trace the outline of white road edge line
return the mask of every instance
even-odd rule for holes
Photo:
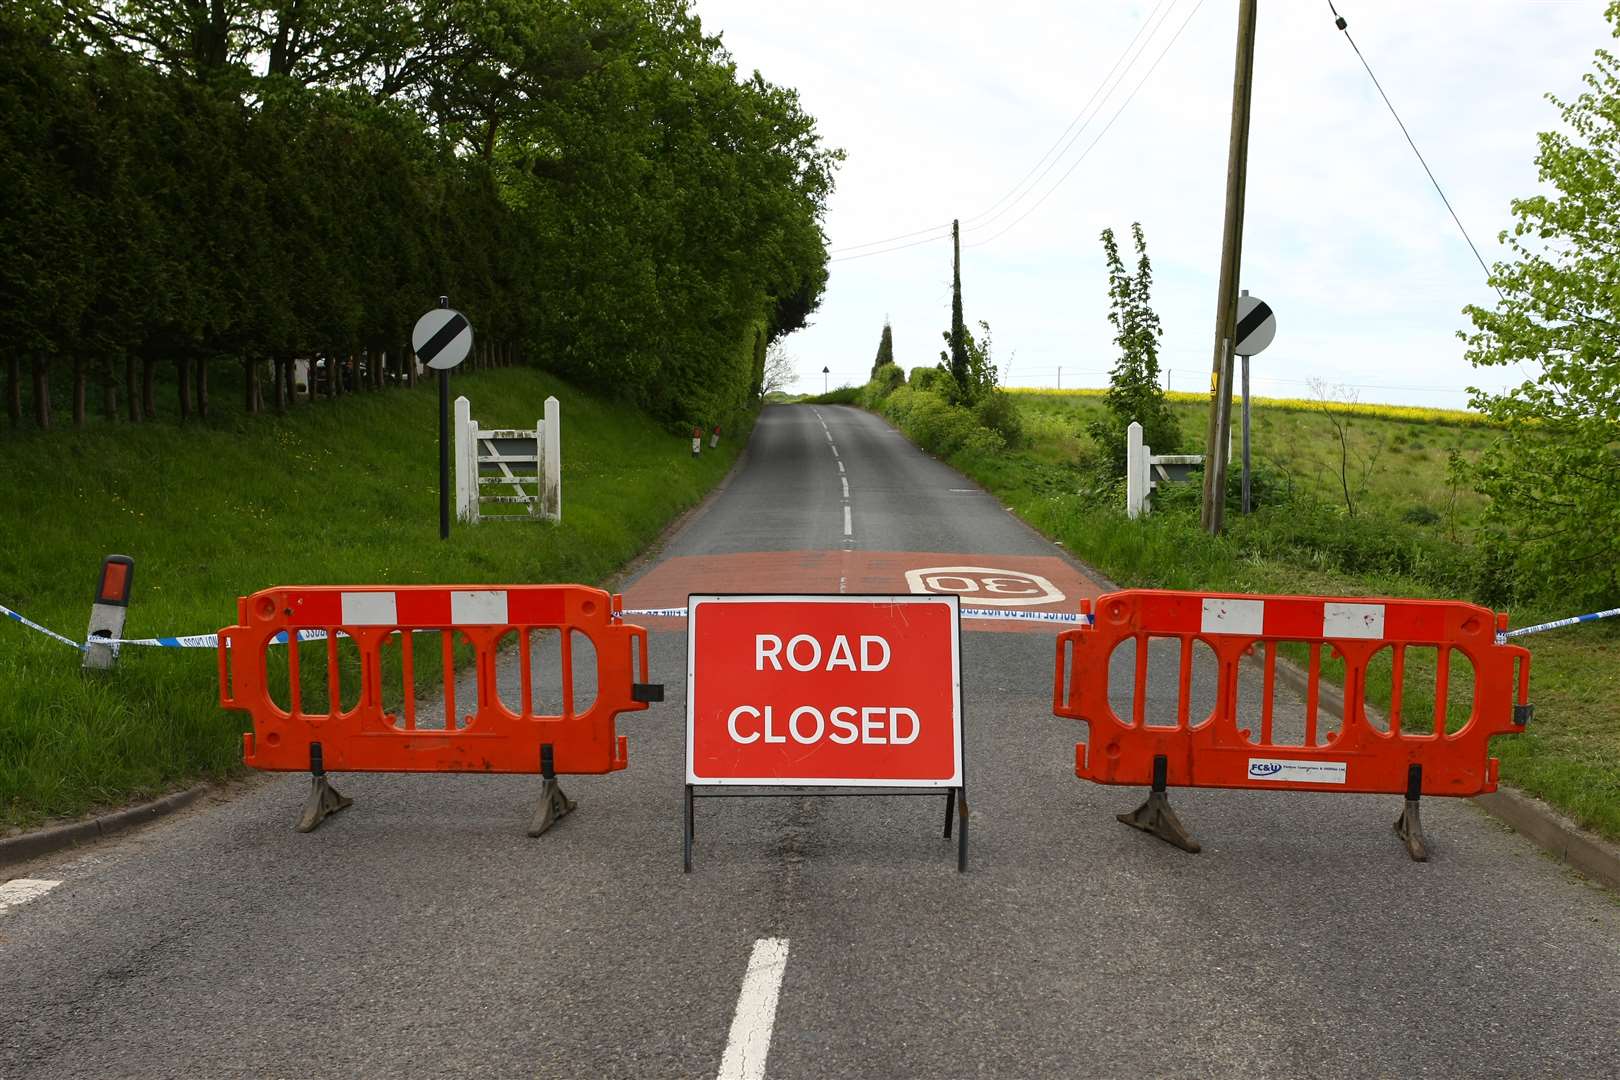
[[[846,504],[843,508],[844,526],[844,536],[848,537],[852,536],[851,508]]]
[[[717,1080],[763,1080],[780,990],[788,954],[789,940],[785,938],[761,938],[754,943],[742,984]]]
[[[61,884],[58,880],[19,878],[0,884],[0,914],[11,908],[18,907],[42,896]]]

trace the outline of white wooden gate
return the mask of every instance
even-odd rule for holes
[[[1127,428],[1127,474],[1126,509],[1128,517],[1134,518],[1151,513],[1151,494],[1161,483],[1188,481],[1194,470],[1202,470],[1204,455],[1154,455],[1150,447],[1143,443],[1143,428],[1134,420]],[[1232,446],[1229,438],[1228,463],[1232,460]]]
[[[532,429],[483,429],[471,418],[468,398],[458,397],[455,402],[455,445],[457,516],[463,522],[561,520],[560,457],[560,404],[554,396],[544,402],[545,417]]]

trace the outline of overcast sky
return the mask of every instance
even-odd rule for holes
[[[1176,390],[1207,389],[1211,361],[1236,26],[1237,0],[930,0],[696,0],[707,30],[720,32],[740,67],[797,89],[828,143],[848,152],[827,222],[833,256],[830,285],[812,325],[784,340],[798,362],[799,389],[820,392],[824,365],[833,385],[866,380],[886,315],[892,321],[898,362],[905,368],[936,362],[949,317],[950,245],[945,239],[862,258],[860,245],[962,219],[964,306],[969,321],[988,320],[1009,385],[1064,386],[1103,386],[1114,358],[1099,231],[1143,223],[1156,276],[1154,301],[1165,327],[1161,358]],[[1361,400],[1461,406],[1467,385],[1502,386],[1502,371],[1475,371],[1462,358],[1463,305],[1491,298],[1483,274],[1328,10],[1327,0],[1260,0],[1242,284],[1278,312],[1277,341],[1253,361],[1256,393],[1304,396],[1311,377],[1351,386]],[[1573,96],[1596,48],[1612,44],[1600,0],[1340,0],[1337,7],[1488,262],[1496,258],[1511,199],[1536,191],[1536,133],[1558,123],[1547,93]],[[1025,195],[1007,197],[1083,110],[1079,136]],[[1104,80],[1125,53],[1124,75]]]

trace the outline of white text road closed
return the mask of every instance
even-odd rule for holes
[[[909,589],[912,593],[958,595],[973,605],[1004,606],[1010,607],[1044,605],[1063,601],[1067,597],[1050,580],[1038,574],[1023,571],[975,566],[943,566],[906,570],[906,578]]]
[[[962,775],[958,599],[954,596],[828,596],[690,596],[687,784],[961,787]]]

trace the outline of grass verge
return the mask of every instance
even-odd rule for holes
[[[599,582],[628,561],[726,474],[747,438],[744,430],[694,461],[686,438],[671,435],[643,414],[620,404],[597,400],[533,369],[506,369],[456,376],[453,393],[468,396],[481,426],[532,427],[550,393],[561,399],[564,521],[457,526],[448,542],[437,539],[437,398],[431,389],[352,395],[280,417],[225,417],[206,425],[93,428],[83,433],[24,433],[0,437],[7,467],[0,499],[0,602],[70,637],[82,636],[101,557],[117,551],[137,561],[126,637],[206,633],[235,621],[235,597],[277,584]],[[0,829],[88,811],[237,770],[245,715],[219,709],[213,651],[126,648],[114,674],[83,676],[75,650],[0,618]]]

